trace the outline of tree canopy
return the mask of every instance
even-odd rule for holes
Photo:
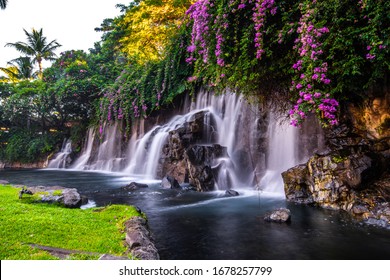
[[[134,118],[145,117],[153,111],[173,102],[177,96],[193,93],[201,87],[221,94],[228,88],[258,101],[272,99],[288,107],[292,125],[299,126],[308,115],[315,114],[324,126],[337,126],[341,102],[358,102],[368,97],[370,90],[374,87],[386,85],[389,69],[390,2],[383,0],[278,1],[272,0],[200,0],[196,2],[184,0],[138,0],[126,5],[118,5],[120,13],[116,18],[104,20],[96,30],[102,32],[102,39],[91,48],[89,53],[75,50],[68,50],[55,59],[54,51],[59,45],[55,40],[48,43],[41,30],[25,31],[28,41],[8,44],[24,52],[35,63],[47,59],[54,59],[51,67],[39,70],[42,80],[28,80],[28,62],[23,58],[15,59],[10,67],[2,69],[14,78],[15,83],[0,83],[0,122],[8,127],[28,129],[29,133],[48,135],[51,128],[65,135],[71,136],[75,127],[84,127],[89,124],[102,124],[107,121],[122,120],[129,128]]]

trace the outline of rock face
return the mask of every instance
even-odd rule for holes
[[[177,188],[179,184],[188,183],[200,192],[213,190],[218,170],[213,170],[214,162],[218,158],[227,156],[226,148],[216,144],[212,145],[202,145],[204,134],[204,123],[205,111],[201,111],[196,113],[185,123],[176,129],[169,132],[167,143],[163,150],[162,165],[159,176],[163,177],[162,187],[167,188]]]
[[[134,257],[144,260],[158,260],[159,258],[158,250],[156,248],[153,242],[146,220],[140,217],[135,217],[125,222],[126,234],[126,242],[128,246],[130,251]]]
[[[299,203],[312,204],[331,209],[339,209],[347,211],[358,220],[385,227],[390,227],[389,205],[390,199],[390,138],[384,137],[377,139],[370,139],[366,136],[361,134],[354,126],[345,124],[327,133],[328,151],[323,154],[317,154],[311,157],[306,164],[293,167],[282,174],[285,186],[285,192],[287,200]],[[372,134],[369,138],[375,138]]]
[[[185,153],[184,158],[187,167],[189,183],[195,187],[199,191],[209,191],[214,189],[215,177],[217,176],[212,169],[213,163],[216,159],[227,155],[226,148],[216,144],[210,146],[194,145],[187,149]]]
[[[264,220],[268,222],[285,223],[291,222],[291,213],[289,209],[283,208],[279,208],[265,215]]]
[[[161,187],[165,189],[178,189],[180,188],[180,184],[178,182],[174,177],[170,176],[167,176],[163,178],[161,183]]]

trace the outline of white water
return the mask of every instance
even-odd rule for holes
[[[84,147],[83,152],[79,158],[72,164],[71,168],[74,169],[84,170],[88,170],[88,162],[90,158],[92,152],[93,144],[95,136],[95,133],[93,128],[89,128],[88,133],[88,134]]]
[[[298,164],[297,147],[297,129],[285,121],[283,121],[271,112],[270,116],[268,132],[269,138],[266,172],[260,181],[260,188],[267,192],[280,193],[284,194],[284,185],[281,173]]]
[[[55,155],[54,159],[49,162],[48,167],[49,168],[66,168],[68,163],[67,161],[69,156],[72,152],[72,143],[70,139],[66,140],[67,139],[64,139],[61,150]]]

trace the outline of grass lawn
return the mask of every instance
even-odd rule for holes
[[[0,185],[0,260],[10,260],[57,259],[45,251],[33,248],[28,244],[36,244],[78,251],[117,255],[124,255],[126,251],[124,244],[124,221],[134,216],[140,215],[133,206],[125,205],[111,205],[103,208],[81,209],[71,209],[43,203],[34,203],[34,199],[25,194],[22,199],[18,199],[19,189],[11,186]],[[70,259],[95,259],[99,257],[86,254],[73,254]]]

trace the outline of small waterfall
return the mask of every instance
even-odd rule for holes
[[[113,171],[111,172],[122,171],[125,159],[122,156],[122,134],[117,127],[121,124],[117,122],[112,125],[105,125],[104,129],[104,133],[101,138],[98,147],[97,152],[93,153],[94,148],[96,139],[96,134],[92,128],[89,129],[86,145],[84,151],[80,157],[71,167],[72,169],[88,170]]]
[[[55,155],[54,159],[49,162],[48,167],[49,168],[65,168],[68,166],[69,162],[69,156],[72,152],[72,143],[70,139],[66,140],[67,139],[64,139],[61,150]]]
[[[88,131],[88,135],[86,141],[84,145],[83,152],[79,158],[74,162],[70,168],[73,169],[84,170],[88,170],[89,168],[87,164],[91,156],[93,146],[95,137],[95,132],[94,128],[89,128]]]
[[[126,173],[141,175],[151,178],[156,178],[158,168],[163,147],[166,143],[169,132],[181,126],[185,123],[195,114],[200,110],[194,110],[187,114],[176,116],[167,123],[161,126],[160,125],[156,126],[138,140],[131,139],[129,146],[129,150],[127,157],[129,160],[128,166],[123,170]]]
[[[297,165],[299,160],[297,154],[297,129],[291,125],[286,121],[281,120],[275,113],[271,112],[270,117],[268,133],[269,137],[268,142],[268,155],[266,165],[266,170],[265,174],[260,181],[260,188],[265,191],[270,192],[284,194],[284,185],[281,173],[294,166]]]

